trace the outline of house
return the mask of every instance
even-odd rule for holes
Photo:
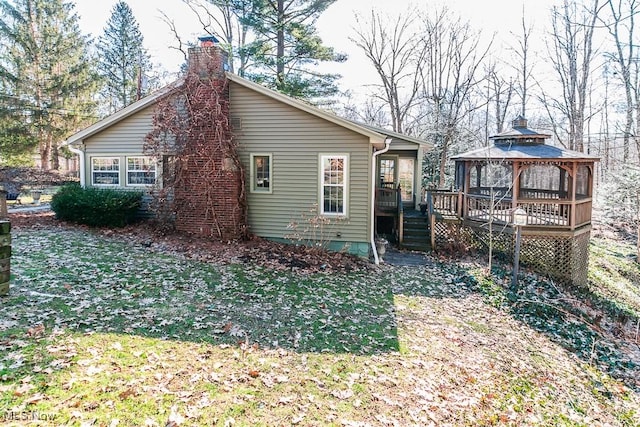
[[[243,173],[224,160],[210,167],[219,171],[215,176],[221,181],[212,186],[210,180],[198,181],[220,191],[216,195],[197,196],[197,183],[174,194],[176,198],[182,198],[185,208],[176,214],[175,221],[177,230],[229,239],[237,237],[237,228],[243,225],[242,207],[232,205],[237,190],[232,183],[242,179],[246,196],[246,223],[251,234],[284,242],[291,232],[289,225],[308,213],[316,205],[319,216],[334,220],[321,239],[331,240],[330,249],[343,250],[365,257],[372,254],[377,263],[378,258],[374,242],[381,218],[393,217],[392,231],[398,232],[398,212],[416,209],[420,203],[422,161],[425,152],[432,148],[431,144],[418,139],[350,121],[227,72],[225,52],[206,38],[200,46],[189,50],[189,73],[203,74],[203,64],[207,66],[207,75],[224,83],[224,100],[221,110],[227,117]],[[80,179],[83,186],[151,190],[163,185],[163,174],[169,164],[144,152],[145,139],[152,129],[157,106],[186,83],[179,80],[69,137],[65,142],[80,158]],[[200,161],[190,165],[194,183],[202,173]],[[204,129],[191,132],[201,137],[211,130]]]

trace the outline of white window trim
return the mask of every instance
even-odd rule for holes
[[[153,187],[158,181],[158,162],[153,159],[152,157],[148,156],[125,156],[125,171],[126,187]],[[148,159],[152,160],[153,165],[155,170],[155,175],[154,184],[131,184],[129,181],[129,165],[128,160],[131,159],[139,159],[137,158]],[[133,171],[135,170],[130,170]]]
[[[250,153],[250,192],[260,194],[273,194],[273,158],[272,153]],[[255,168],[255,157],[268,157],[269,161],[269,189],[259,188],[255,186],[255,177],[256,173]]]
[[[319,154],[319,166],[318,170],[319,180],[319,213],[324,216],[331,217],[347,217],[349,212],[349,206],[348,202],[349,198],[349,186],[350,182],[349,169],[349,155],[344,153],[339,153],[335,154]],[[323,167],[325,159],[330,159],[333,158],[343,158],[344,169],[343,174],[344,174],[343,189],[343,213],[327,212],[324,211],[324,171]]]
[[[91,156],[90,161],[90,165],[91,185],[97,187],[120,187],[122,178],[121,174],[122,170],[121,159],[119,156]],[[117,160],[118,164],[118,171],[101,171],[110,173],[117,174],[118,180],[118,184],[106,184],[96,183],[94,173],[99,171],[94,170],[94,159],[107,160]]]

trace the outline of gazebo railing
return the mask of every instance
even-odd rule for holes
[[[590,223],[592,218],[592,198],[586,198],[584,199],[580,199],[576,201],[575,226],[578,227]]]
[[[592,202],[590,198],[580,199],[575,202],[564,200],[543,198],[539,199],[520,199],[516,204],[527,212],[527,225],[554,228],[573,229],[591,222],[591,216]],[[513,205],[511,198],[499,198],[494,196],[493,201],[488,196],[469,194],[465,196],[465,208],[464,217],[469,220],[485,222],[491,219],[495,222],[507,224],[513,221],[511,217]],[[572,210],[575,205],[575,217],[572,219]]]
[[[495,186],[493,187],[472,187],[470,190],[470,194],[485,196],[491,196],[492,194],[497,198],[505,197],[506,196],[511,197],[511,187],[499,187]]]
[[[519,192],[520,198],[525,199],[567,199],[567,192],[565,191],[552,190],[542,189],[537,189],[521,188]]]

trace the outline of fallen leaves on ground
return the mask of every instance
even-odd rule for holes
[[[11,292],[1,300],[3,311],[0,328],[0,414],[24,412],[55,415],[55,425],[332,425],[350,426],[535,425],[640,425],[640,390],[620,378],[640,377],[640,357],[622,354],[619,344],[602,335],[590,362],[588,334],[584,340],[568,341],[568,334],[581,328],[555,335],[535,323],[562,322],[550,309],[529,320],[534,312],[510,303],[501,287],[492,294],[473,281],[464,266],[435,260],[420,267],[358,267],[346,272],[328,262],[304,269],[280,262],[259,262],[268,252],[243,261],[244,250],[179,239],[157,237],[133,228],[111,233],[55,224],[29,224],[25,222],[14,229]],[[618,378],[605,364],[613,364],[621,371]]]

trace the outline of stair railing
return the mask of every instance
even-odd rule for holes
[[[429,225],[430,237],[430,241],[432,250],[435,250],[435,221],[434,208],[433,195],[431,191],[426,191],[427,213],[427,220]]]
[[[403,242],[404,234],[403,224],[404,226],[403,213],[403,209],[402,196],[401,187],[402,186],[398,185],[396,194],[397,206],[398,230],[398,241],[400,246]]]

